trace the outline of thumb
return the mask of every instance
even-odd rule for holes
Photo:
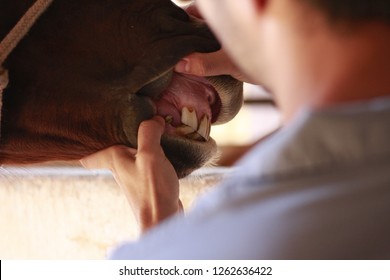
[[[227,55],[223,49],[219,50],[219,51],[211,53],[194,53],[187,56],[178,62],[175,67],[175,71],[180,73],[193,75],[198,76],[206,77],[224,75],[229,75],[238,80],[243,82],[247,82],[256,84],[256,81],[255,81],[247,75],[242,72]]]
[[[142,153],[147,152],[154,153],[161,150],[160,141],[161,141],[161,137],[164,131],[165,123],[164,119],[160,116],[156,116],[151,119],[144,121],[141,124],[138,131],[138,153]]]
[[[219,50],[219,51],[211,53],[194,53],[189,55],[181,60],[175,67],[175,71],[177,72],[195,75],[198,76],[214,76],[231,74],[237,70],[235,66],[223,50]]]

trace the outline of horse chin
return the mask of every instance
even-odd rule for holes
[[[170,161],[174,167],[179,178],[183,178],[195,170],[201,167],[210,163],[217,153],[217,146],[215,141],[211,138],[207,141],[200,141],[188,139],[184,137],[170,135],[168,134],[164,134],[161,141],[161,144],[166,156]]]

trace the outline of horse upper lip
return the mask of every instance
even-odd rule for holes
[[[149,97],[154,100],[159,99],[161,95],[169,86],[171,82],[173,74],[173,70],[170,70],[166,72],[155,78],[146,84],[140,89],[137,92],[138,95],[146,96]]]

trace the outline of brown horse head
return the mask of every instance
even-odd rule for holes
[[[242,103],[242,84],[229,76],[223,76],[202,78],[178,74],[173,71],[173,67],[181,58],[193,52],[212,52],[218,50],[220,46],[206,25],[188,16],[186,12],[168,0],[55,0],[7,59],[4,66],[9,71],[9,84],[4,92],[1,124],[0,163],[32,163],[53,160],[75,160],[114,144],[122,144],[137,147],[137,132],[140,122],[159,114],[168,120],[161,144],[168,158],[174,166],[179,176],[183,177],[206,163],[216,151],[216,144],[209,136],[210,124],[224,123],[232,119],[239,110]],[[0,38],[4,38],[12,27],[32,4],[34,0],[2,0],[0,4]]]

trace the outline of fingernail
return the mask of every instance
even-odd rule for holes
[[[159,116],[154,116],[154,117],[153,119],[158,122],[161,126],[165,127],[165,121],[163,117]]]
[[[175,71],[180,72],[186,73],[190,71],[190,69],[189,60],[187,59],[183,59],[181,60],[177,63],[175,67]]]

